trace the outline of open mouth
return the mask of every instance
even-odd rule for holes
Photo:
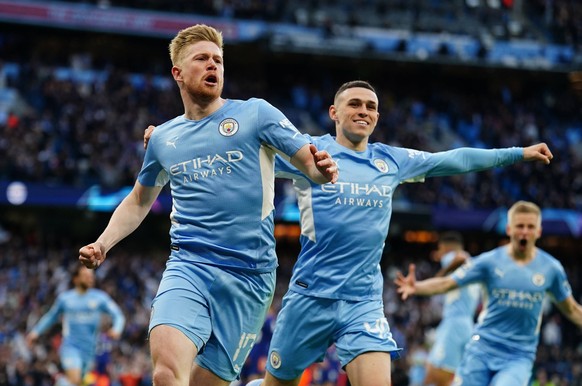
[[[527,244],[527,240],[525,239],[521,239],[520,241],[519,239],[519,244],[522,246],[526,246]]]
[[[214,75],[209,75],[205,80],[205,82],[212,85],[216,85],[218,82],[218,78]]]

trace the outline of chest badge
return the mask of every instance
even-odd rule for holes
[[[380,159],[374,159],[373,162],[376,167],[379,171],[383,173],[387,173],[389,169],[388,165],[384,160]]]
[[[532,276],[532,281],[534,285],[539,287],[543,286],[545,282],[545,278],[544,275],[537,273]]]
[[[237,132],[239,128],[239,124],[238,123],[235,119],[231,118],[225,118],[219,125],[219,129],[218,129],[220,134],[227,137],[233,136]]]

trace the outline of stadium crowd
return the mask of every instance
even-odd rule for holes
[[[481,81],[440,77],[436,79],[420,70],[405,81],[389,70],[375,69],[366,76],[380,91],[380,122],[371,140],[428,151],[437,151],[464,146],[488,148],[529,145],[541,141],[546,142],[556,156],[549,169],[532,163],[481,173],[477,180],[473,174],[432,180],[420,185],[400,188],[394,202],[454,207],[468,209],[507,206],[518,198],[545,203],[546,207],[582,210],[582,123],[579,118],[579,100],[566,80],[558,77],[542,82],[526,77],[516,86],[508,75],[499,79],[491,77]],[[160,123],[179,114],[178,93],[168,77],[125,71],[118,68],[76,68],[75,62],[64,67],[35,60],[21,60],[4,72],[4,82],[22,98],[18,108],[0,115],[0,181],[14,180],[86,187],[96,184],[114,189],[130,185],[141,165],[143,155],[142,134],[147,125]],[[319,134],[333,131],[327,112],[333,90],[345,75],[327,72],[319,67],[313,78],[296,70],[281,69],[281,73],[249,80],[248,74],[232,72],[225,86],[225,95],[232,98],[263,97],[277,106],[304,132]]]
[[[367,0],[353,1],[303,0],[299,1],[275,0],[207,0],[194,2],[183,0],[168,3],[161,0],[82,0],[87,4],[96,5],[104,9],[111,7],[121,7],[143,9],[165,12],[187,13],[236,19],[292,23],[305,26],[323,28],[332,30],[336,27],[372,27],[396,29],[423,32],[446,32],[480,37],[488,33],[497,39],[528,38],[541,38],[558,43],[569,44],[582,50],[582,4],[573,0],[566,0],[515,2],[511,0],[492,0],[487,2],[472,0],[417,0],[413,1],[397,0]]]

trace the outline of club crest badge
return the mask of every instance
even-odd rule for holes
[[[374,159],[373,162],[376,167],[379,171],[383,173],[387,173],[389,169],[388,165],[384,160],[380,159]]]
[[[272,351],[270,357],[270,363],[273,368],[276,369],[280,368],[281,364],[281,358],[279,354],[275,351]]]
[[[222,121],[219,125],[219,133],[224,136],[228,137],[233,136],[237,132],[239,128],[239,124],[236,120],[231,118],[227,118]]]
[[[544,285],[545,281],[545,277],[541,274],[537,273],[539,274],[534,274],[532,277],[532,281],[534,285],[540,287]]]

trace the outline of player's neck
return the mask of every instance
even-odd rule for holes
[[[368,142],[366,138],[366,140],[358,141],[354,142],[343,136],[339,136],[337,137],[336,138],[336,142],[342,146],[354,151],[361,152],[366,150]]]
[[[210,115],[222,107],[226,101],[226,100],[220,97],[211,101],[207,102],[203,100],[185,100],[184,103],[185,111],[184,115],[187,119],[192,120],[200,120]]]
[[[536,248],[528,248],[524,250],[520,250],[513,247],[509,245],[509,254],[513,259],[517,263],[521,265],[525,265],[532,261],[535,257],[536,253]]]
[[[89,288],[86,287],[76,286],[75,289],[78,293],[83,294],[85,294],[88,290]]]

